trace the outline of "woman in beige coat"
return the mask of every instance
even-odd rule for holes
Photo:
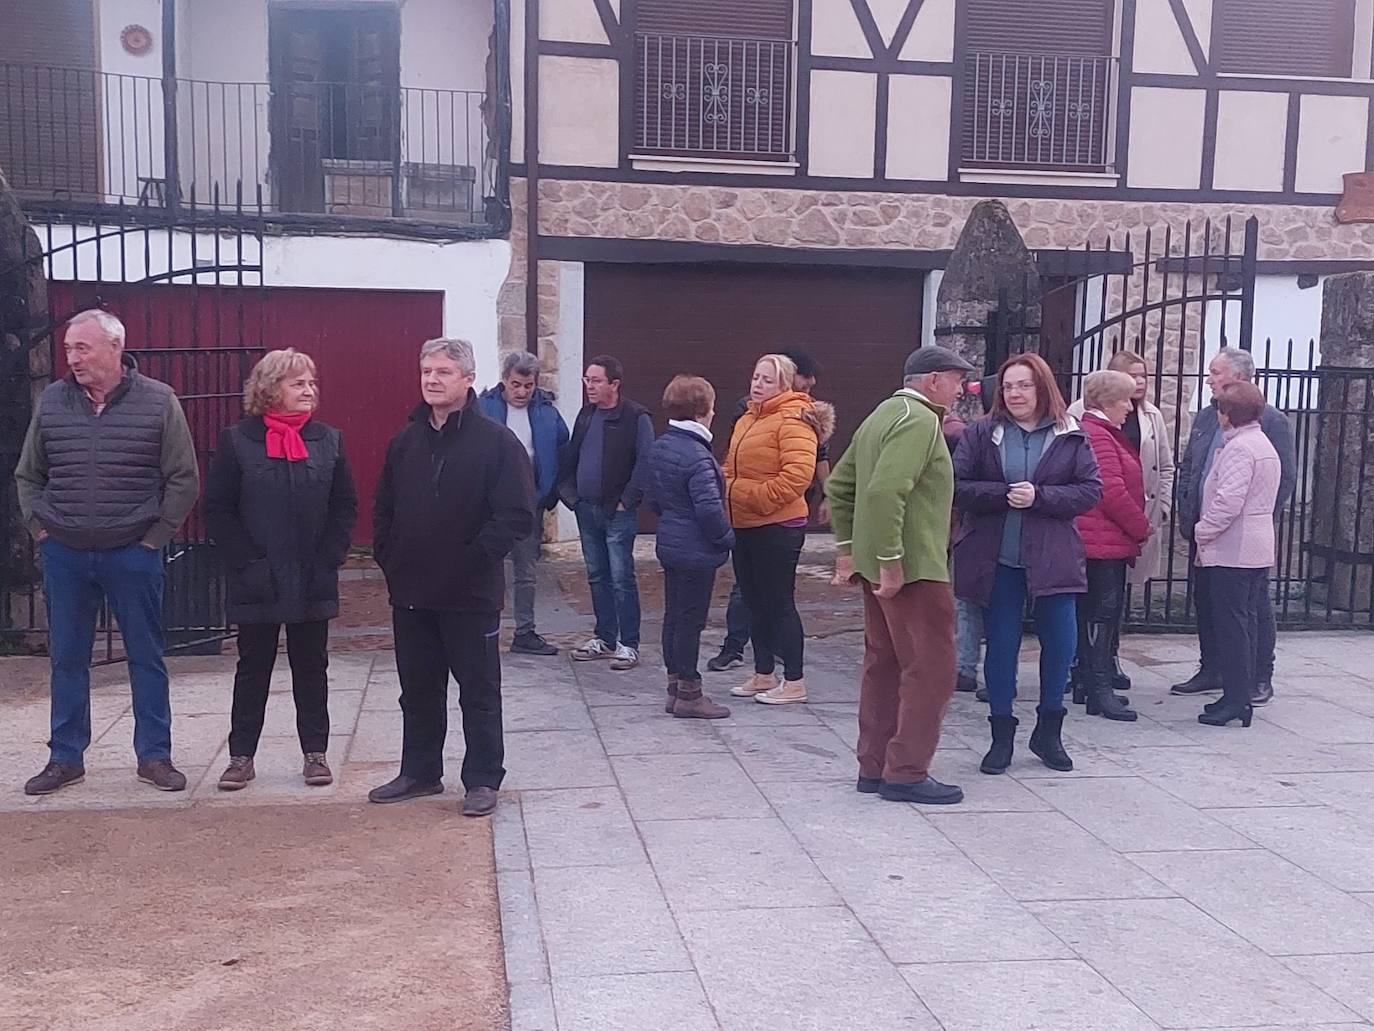
[[[1149,371],[1145,359],[1135,351],[1119,351],[1112,356],[1107,366],[1108,370],[1127,373],[1134,379],[1133,408],[1122,428],[1140,457],[1145,489],[1145,513],[1153,532],[1143,546],[1141,554],[1128,573],[1128,583],[1142,589],[1147,581],[1167,575],[1166,543],[1169,537],[1167,530],[1173,508],[1175,463],[1166,423],[1160,409],[1147,399]],[[1121,670],[1118,661],[1113,685],[1117,691],[1129,690],[1131,684],[1128,676]],[[1081,398],[1070,407],[1069,414],[1081,419],[1085,411]],[[1082,693],[1076,675],[1072,681],[1075,702],[1082,704]],[[1116,655],[1115,644],[1111,654]]]

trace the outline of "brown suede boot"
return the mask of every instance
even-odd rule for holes
[[[676,700],[672,711],[675,718],[718,719],[729,717],[731,713],[730,708],[718,704],[703,695],[701,680],[695,681],[679,681]]]
[[[679,679],[675,677],[670,676],[667,681],[667,695],[664,712],[668,714],[674,714],[674,706],[679,694]]]

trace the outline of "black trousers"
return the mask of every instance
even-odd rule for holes
[[[715,569],[677,568],[665,566],[663,570],[665,590],[662,642],[664,665],[669,676],[687,681],[701,681],[698,665],[701,635],[706,625],[716,573]]]
[[[1119,628],[1125,603],[1127,566],[1126,560],[1090,560],[1086,562],[1088,589],[1077,601],[1078,646],[1076,662],[1082,684],[1086,687],[1107,688],[1111,686],[1119,641]]]
[[[1201,665],[1206,670],[1219,674],[1226,663],[1224,658],[1227,654],[1220,646],[1214,628],[1214,621],[1211,615],[1212,604],[1210,580],[1204,574],[1207,568],[1194,565],[1194,593]],[[1257,659],[1256,678],[1260,681],[1272,681],[1275,663],[1277,638],[1276,614],[1265,581],[1266,585],[1257,614]],[[1195,547],[1192,556],[1195,564],[1196,553]]]
[[[263,727],[271,679],[277,655],[281,623],[240,624],[237,639],[239,657],[234,680],[229,749],[231,756],[255,756]],[[303,753],[327,752],[330,725],[327,702],[328,690],[328,620],[286,624],[287,655],[291,671],[299,740]]]
[[[804,527],[768,526],[736,530],[736,544],[733,555],[736,578],[749,611],[756,674],[773,674],[776,656],[782,658],[785,680],[797,680],[803,677],[804,638],[801,620],[795,604],[795,575],[805,536]]]
[[[1219,663],[1225,700],[1234,705],[1249,705],[1254,687],[1263,667],[1264,648],[1268,639],[1264,626],[1266,615],[1272,620],[1272,611],[1268,599],[1268,569],[1247,569],[1227,567],[1204,567],[1197,570],[1199,585],[1205,584],[1207,595],[1207,620],[1216,655],[1225,659]]]
[[[458,683],[465,748],[460,778],[466,789],[483,786],[498,789],[505,774],[499,648],[499,613],[463,613],[393,607],[393,625],[403,719],[402,775],[431,783],[444,777],[443,751],[447,730],[447,691],[450,672]]]

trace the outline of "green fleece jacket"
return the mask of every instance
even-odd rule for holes
[[[838,550],[852,555],[855,571],[870,583],[878,584],[882,564],[901,561],[904,582],[949,581],[948,544],[954,485],[952,461],[941,431],[943,410],[915,390],[904,388],[883,402],[860,426],[843,456],[825,483]]]

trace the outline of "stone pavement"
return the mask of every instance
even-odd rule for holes
[[[965,787],[965,805],[939,811],[889,803],[853,792],[859,635],[840,632],[807,645],[811,705],[778,709],[733,699],[735,717],[716,723],[674,720],[661,712],[662,678],[649,649],[641,669],[617,674],[603,664],[510,657],[505,664],[508,780],[494,830],[513,1031],[762,1031],[941,1028],[954,1031],[1266,1027],[1334,1031],[1374,1026],[1374,636],[1289,635],[1282,638],[1276,700],[1248,730],[1197,726],[1198,702],[1169,697],[1166,685],[1192,670],[1193,644],[1180,638],[1129,638],[1122,644],[1142,721],[1123,725],[1074,713],[1064,731],[1077,770],[1055,775],[1024,750],[1032,703],[1025,703],[1017,757],[1008,777],[976,772],[986,741],[985,708],[960,695],[951,710],[935,774]],[[45,799],[26,799],[17,785],[43,762],[47,704],[40,691],[8,696],[0,713],[0,809],[355,803],[394,772],[400,733],[394,655],[352,651],[333,658],[334,787],[303,787],[283,655],[254,785],[236,796],[217,793],[229,701],[230,659],[175,659],[176,756],[193,785],[184,795],[162,795],[133,780],[129,705],[121,667],[100,672],[92,706],[96,734],[85,784]],[[544,627],[571,644],[585,621],[561,608]],[[456,818],[454,792],[429,804],[438,820]],[[721,699],[737,673],[709,676],[707,689]],[[462,738],[450,734],[450,785],[455,785]],[[26,660],[5,660],[0,677],[11,682]]]

